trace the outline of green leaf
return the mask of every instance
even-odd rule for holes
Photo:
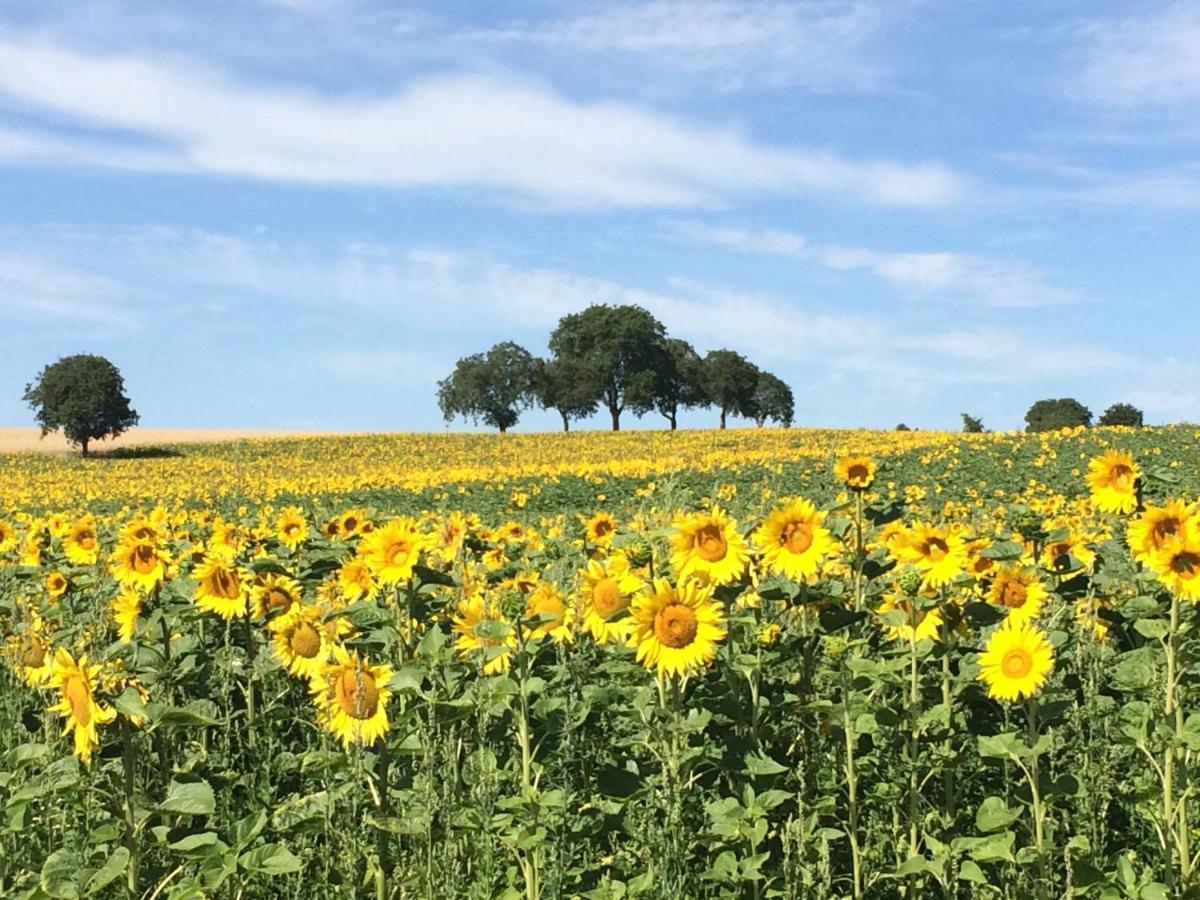
[[[990,796],[983,801],[976,814],[976,824],[980,831],[989,833],[1006,829],[1020,816],[1019,811],[1009,810],[1004,800],[996,796]]]
[[[1158,882],[1152,882],[1145,885],[1141,890],[1139,896],[1140,900],[1168,900],[1168,896],[1166,886]]]
[[[49,855],[44,862],[40,872],[39,885],[46,894],[55,900],[76,900],[80,895],[77,877],[80,866],[80,859],[71,851],[65,848],[56,851]]]
[[[979,840],[970,850],[970,855],[975,861],[983,863],[1001,861],[1013,861],[1012,849],[1015,843],[1015,834],[1009,830]]]
[[[779,774],[788,771],[787,767],[782,765],[764,754],[757,754],[751,753],[746,755],[744,773],[753,776],[767,776]]]
[[[128,865],[130,857],[130,851],[123,846],[115,849],[103,866],[92,875],[85,887],[85,895],[93,896],[121,875]]]
[[[243,854],[238,861],[239,865],[248,871],[272,876],[292,873],[300,871],[302,867],[300,861],[292,852],[282,845],[276,844],[265,844]]]
[[[985,758],[993,758],[1019,760],[1028,755],[1029,749],[1013,732],[990,736],[980,736],[978,740],[979,754]]]
[[[1134,629],[1143,636],[1149,639],[1159,640],[1167,636],[1169,632],[1169,627],[1167,623],[1159,619],[1147,618],[1142,618],[1134,621]]]
[[[964,860],[959,867],[959,878],[973,883],[982,884],[988,883],[988,881],[978,864],[970,860]]]
[[[212,788],[206,781],[190,782],[173,781],[169,785],[166,799],[158,807],[159,812],[186,815],[211,815],[215,810],[215,798]]]

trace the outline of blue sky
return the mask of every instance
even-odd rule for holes
[[[1098,413],[1113,401],[1133,401],[1155,422],[1200,419],[1197,285],[1200,281],[1200,3],[948,0],[700,0],[383,3],[375,0],[6,1],[0,5],[0,425],[33,424],[19,396],[43,364],[75,351],[102,353],[119,365],[144,426],[423,430],[444,428],[433,391],[458,357],[512,338],[540,355],[556,320],[593,302],[642,304],[699,349],[735,348],[793,385],[799,425],[958,428],[964,410],[996,428],[1019,427],[1028,404],[1043,396],[1076,396]],[[554,428],[557,417],[533,411],[520,429]],[[684,425],[713,424],[707,410],[684,417]]]

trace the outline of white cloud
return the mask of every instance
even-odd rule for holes
[[[1087,22],[1078,32],[1078,68],[1074,75],[1077,84],[1089,98],[1101,103],[1128,106],[1147,104],[1170,104],[1200,100],[1200,8],[1193,3],[1175,3],[1152,12]]]
[[[118,328],[122,330],[137,327],[136,319],[120,304],[124,288],[113,280],[53,264],[38,258],[15,255],[0,255],[0,318],[36,322],[51,322],[60,325]]]
[[[677,230],[686,239],[727,247],[745,253],[791,257],[812,261],[835,271],[868,271],[904,289],[976,300],[993,307],[1032,307],[1078,300],[1074,292],[1050,284],[1041,273],[1021,263],[952,252],[887,252],[866,248],[812,243],[800,234],[775,230],[758,231],[725,227],[712,227],[693,222],[674,223]]]
[[[325,96],[298,89],[258,88],[235,84],[220,75],[188,64],[156,62],[137,57],[90,57],[43,40],[0,39],[0,91],[28,108],[110,133],[107,143],[91,137],[77,149],[97,165],[109,165],[108,148],[126,165],[136,162],[125,139],[135,136],[152,166],[167,164],[186,170],[295,182],[378,185],[408,188],[440,186],[481,187],[564,207],[684,207],[719,203],[747,193],[831,192],[885,205],[927,206],[951,203],[965,193],[964,181],[939,164],[908,165],[886,160],[849,161],[827,152],[758,146],[736,129],[691,125],[628,103],[576,103],[537,85],[480,76],[430,77],[391,97]],[[33,139],[9,134],[8,142]]]

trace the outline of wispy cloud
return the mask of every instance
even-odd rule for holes
[[[802,235],[785,231],[715,227],[693,222],[679,222],[673,227],[687,239],[726,247],[743,253],[790,257],[813,262],[836,271],[867,271],[905,290],[976,301],[993,307],[1031,307],[1068,302],[1079,299],[1075,292],[1053,285],[1039,272],[1019,262],[992,259],[976,255],[942,251],[924,252],[892,252],[811,242]]]
[[[0,255],[0,319],[34,322],[53,322],[60,326],[82,326],[126,330],[137,326],[136,318],[120,303],[124,290],[122,285],[110,279],[54,264],[41,258],[16,255]]]
[[[938,163],[910,165],[888,160],[848,160],[825,151],[759,146],[735,129],[692,125],[638,106],[618,103],[577,103],[536,84],[479,76],[427,78],[390,97],[324,96],[308,90],[248,87],[197,65],[158,62],[136,56],[105,57],[86,55],[43,40],[0,39],[0,92],[26,108],[100,131],[76,148],[96,165],[109,165],[109,150],[125,165],[137,164],[126,139],[137,137],[138,151],[188,171],[229,174],[276,181],[421,187],[481,187],[558,206],[593,207],[683,207],[723,203],[740,196],[767,193],[826,192],[884,205],[929,206],[948,204],[965,194],[965,181]],[[22,139],[9,131],[9,144]]]

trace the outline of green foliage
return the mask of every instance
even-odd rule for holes
[[[68,441],[80,447],[82,455],[87,456],[90,441],[119,435],[138,422],[138,414],[131,408],[129,398],[125,396],[123,379],[118,369],[102,356],[81,354],[62,358],[42,370],[33,384],[27,385],[23,398],[35,412],[35,417],[44,435],[61,429]]]
[[[671,430],[676,430],[679,409],[693,408],[707,404],[708,400],[704,384],[704,361],[689,343],[681,339],[667,338],[666,343],[667,356],[663,359],[665,364],[657,377],[654,392],[654,408],[668,420]]]
[[[719,427],[725,428],[728,414],[732,414],[753,419],[755,411],[755,394],[759,381],[759,369],[740,354],[730,350],[719,349],[710,351],[704,358],[704,386],[711,403],[720,410]]]
[[[790,387],[776,376],[768,372],[760,371],[751,402],[753,417],[758,427],[762,427],[768,420],[776,422],[785,428],[791,427],[794,416],[794,399]]]
[[[1078,401],[1072,398],[1038,400],[1030,407],[1026,414],[1027,431],[1032,432],[1049,431],[1091,425],[1092,413]]]
[[[570,421],[588,417],[596,411],[598,404],[596,387],[592,380],[590,371],[580,360],[569,358],[558,358],[547,360],[535,360],[534,383],[534,392],[538,405],[544,409],[557,411],[562,419],[564,431],[570,431]]]
[[[512,341],[495,344],[486,354],[476,354],[460,359],[451,375],[438,382],[438,402],[446,420],[450,421],[457,415],[486,423],[504,433],[518,422],[521,411],[531,405],[536,391],[538,367],[530,353]]]
[[[980,433],[984,432],[984,427],[981,419],[972,416],[966,413],[961,413],[963,424],[963,433]]]
[[[899,423],[894,430],[900,432],[907,432],[912,430],[907,424],[903,423]]]
[[[669,367],[665,328],[651,313],[636,305],[611,306],[602,304],[590,306],[581,312],[567,315],[561,319],[548,340],[555,359],[566,361],[572,367],[571,371],[592,387],[592,397],[609,410],[614,431],[619,430],[621,414],[627,410],[639,416],[653,408],[659,375]]]
[[[1101,426],[1116,426],[1143,427],[1143,412],[1129,403],[1116,403],[1109,406],[1100,417],[1097,424]]]

